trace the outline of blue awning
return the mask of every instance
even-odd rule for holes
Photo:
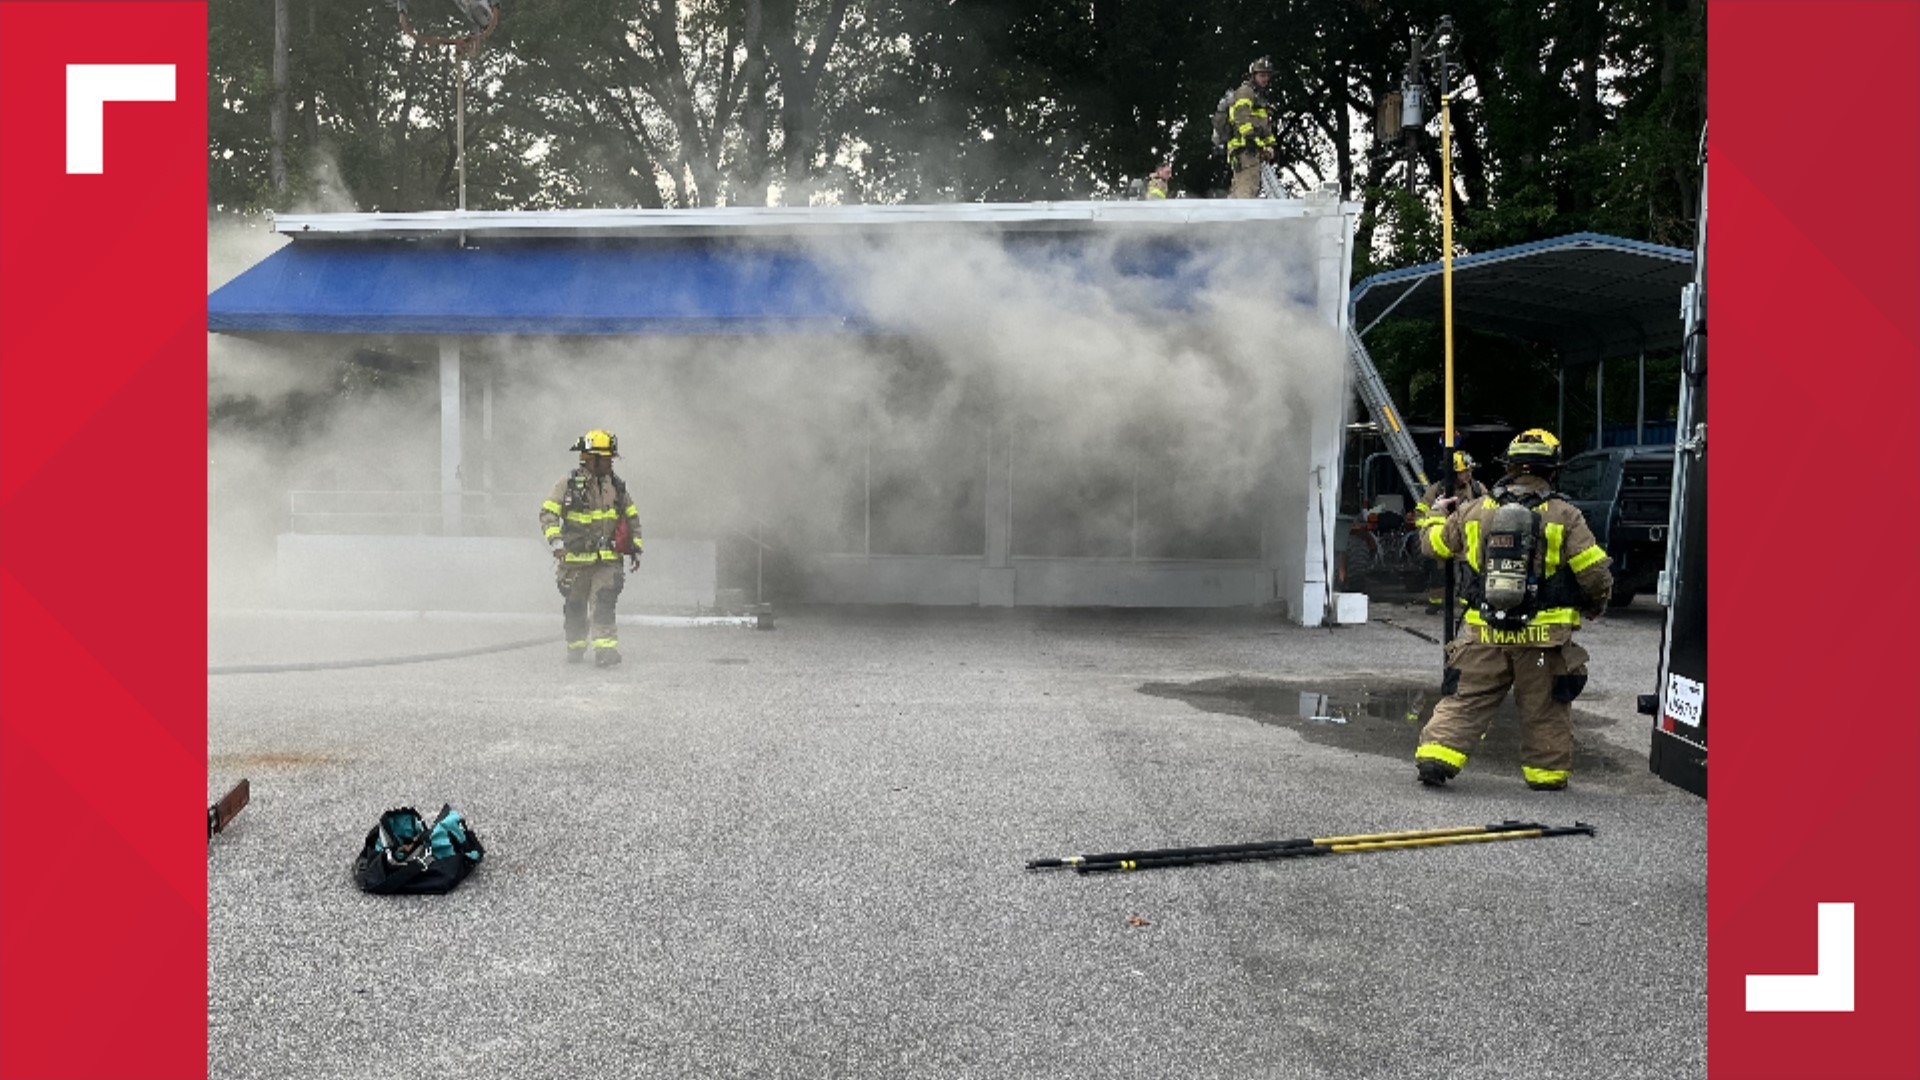
[[[833,275],[807,255],[792,251],[705,243],[656,241],[648,244],[521,243],[464,248],[410,243],[292,242],[212,293],[208,300],[208,328],[211,332],[454,335],[593,335],[846,332],[867,330],[860,309],[836,289]]]
[[[462,336],[681,335],[887,332],[840,277],[844,271],[824,249],[732,239],[650,237],[495,241],[464,249],[437,241],[297,239],[209,295],[208,331],[235,334],[457,335]],[[1000,239],[1013,257],[1060,280],[1080,281],[1097,290],[1125,283],[1154,307],[1170,312],[1191,311],[1208,279],[1208,238],[1159,234],[1094,245],[1081,236],[1013,235]],[[1314,303],[1309,283],[1294,282],[1285,300],[1301,306]]]

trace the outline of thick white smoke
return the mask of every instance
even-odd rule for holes
[[[566,447],[585,429],[608,428],[621,438],[621,470],[639,501],[648,536],[722,538],[764,526],[789,551],[980,555],[984,539],[988,469],[1012,466],[1014,555],[1252,558],[1261,554],[1266,507],[1303,504],[1310,403],[1336,400],[1344,363],[1338,337],[1312,310],[1314,283],[1285,276],[1311,266],[1305,228],[1268,227],[1260,244],[1225,229],[1180,253],[1176,277],[1156,276],[1135,247],[1108,241],[1066,257],[1028,242],[950,232],[830,243],[811,252],[879,331],[733,336],[465,340],[461,345],[466,376],[464,487],[497,494],[499,529],[534,537],[536,504],[574,462]],[[209,547],[218,603],[262,602],[257,561],[237,554],[269,552],[296,490],[435,492],[439,483],[438,364],[432,340],[369,342],[314,337],[272,346],[213,338],[209,406],[251,397],[262,411],[297,409],[302,423],[273,431],[218,423],[210,437],[224,518]]]

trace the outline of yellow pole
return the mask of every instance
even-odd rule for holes
[[[1443,307],[1445,368],[1444,386],[1445,394],[1445,446],[1449,455],[1456,445],[1454,397],[1452,296],[1452,273],[1450,135],[1449,109],[1450,95],[1442,95],[1441,131],[1443,228]],[[1443,472],[1450,472],[1452,465],[1450,461],[1443,464]]]

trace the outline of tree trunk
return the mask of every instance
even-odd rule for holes
[[[768,109],[768,81],[763,0],[746,0],[744,11],[744,34],[745,58],[741,75],[743,97],[741,119],[745,140],[744,158],[738,169],[741,202],[753,205],[766,205],[768,197],[771,134]]]
[[[1574,15],[1579,43],[1577,58],[1579,70],[1576,80],[1575,146],[1591,148],[1599,137],[1601,110],[1599,101],[1598,78],[1604,34],[1604,28],[1598,0],[1585,0]],[[1583,218],[1590,213],[1593,205],[1591,184],[1577,183],[1571,192],[1573,213]]]
[[[716,206],[720,187],[716,153],[711,153],[695,105],[679,36],[680,16],[677,4],[664,3],[653,13],[651,30],[658,56],[659,92],[668,99],[661,101],[677,130],[679,149],[678,174],[674,178],[681,206]],[[716,131],[713,143],[717,147],[719,139]],[[690,179],[692,191],[686,187]]]
[[[307,145],[318,145],[320,131],[317,104],[317,92],[313,85],[314,80],[309,77],[305,103],[305,121]],[[305,44],[310,56],[317,47],[318,33],[318,7],[320,0],[308,0],[306,7],[307,23]]]
[[[768,46],[778,70],[782,90],[780,115],[786,188],[803,190],[812,174],[812,160],[817,149],[819,104],[815,99],[821,75],[843,28],[851,0],[833,0],[816,34],[810,55],[800,48],[797,12],[793,0],[779,0],[768,28]]]
[[[286,156],[288,118],[289,49],[287,0],[273,0],[273,44],[272,67],[273,99],[270,118],[270,181],[275,195],[284,195],[287,187]]]
[[[1351,110],[1346,108],[1337,108],[1338,119],[1332,130],[1338,165],[1338,179],[1341,201],[1350,198],[1353,185]],[[1344,101],[1348,95],[1348,70],[1344,60],[1334,59],[1330,80],[1334,92],[1326,96],[1332,101]]]

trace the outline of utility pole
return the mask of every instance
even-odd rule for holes
[[[1416,30],[1411,37],[1408,65],[1404,74],[1400,99],[1401,105],[1400,129],[1407,191],[1411,195],[1418,192],[1418,157],[1419,139],[1425,124],[1424,106],[1425,88],[1421,75],[1421,61],[1426,44]]]
[[[1442,275],[1444,342],[1444,439],[1440,471],[1443,476],[1454,477],[1454,457],[1456,448],[1452,266],[1453,262],[1450,104],[1451,100],[1451,50],[1457,46],[1457,35],[1450,17],[1442,16],[1431,34],[1424,36],[1414,30],[1410,36],[1409,55],[1399,96],[1401,109],[1399,134],[1406,167],[1406,184],[1409,195],[1418,198],[1419,140],[1424,129],[1427,86],[1422,69],[1430,63],[1439,80],[1440,154],[1440,187],[1442,226]],[[1455,574],[1450,566],[1446,572],[1445,607],[1448,641],[1456,630]],[[1387,124],[1391,119],[1383,116],[1380,123]]]
[[[457,210],[466,211],[466,173],[464,123],[464,90],[468,77],[468,63],[480,50],[498,25],[499,9],[497,5],[469,0],[456,0],[456,4],[466,16],[476,24],[475,9],[485,13],[484,25],[460,37],[444,37],[415,34],[409,22],[404,0],[397,0],[396,4],[401,32],[423,44],[449,47],[454,62],[453,70],[455,97],[455,166],[457,178]],[[465,234],[461,233],[460,244],[465,247]]]

